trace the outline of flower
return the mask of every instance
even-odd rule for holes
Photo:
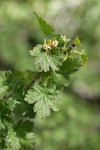
[[[57,47],[58,45],[58,41],[57,40],[53,40],[51,43],[52,48],[53,47]]]
[[[58,41],[56,40],[50,40],[52,39],[46,40],[47,39],[44,40],[43,49],[48,50],[49,50],[58,46]]]

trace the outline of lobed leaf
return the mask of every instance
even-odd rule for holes
[[[76,57],[70,56],[69,56],[60,68],[59,73],[60,73],[66,76],[72,75],[72,73],[73,73],[79,70],[79,69],[82,65],[82,60],[79,60],[81,59]]]
[[[55,89],[57,88],[55,86],[49,87],[48,88],[44,86],[39,84],[40,83],[36,83],[33,88],[34,89],[30,89],[27,94],[25,98],[25,102],[26,100],[29,104],[33,104],[34,102],[34,110],[37,114],[38,117],[43,118],[50,115],[50,109],[52,109],[54,111],[58,111],[58,107],[57,107],[59,103],[60,98],[59,91]]]
[[[41,55],[40,55],[35,59],[35,63],[37,67],[38,71],[40,69],[42,71],[46,72],[50,70],[50,68],[55,71],[58,70],[59,70],[58,65],[60,65],[59,59],[58,61],[57,58],[51,57],[53,56],[46,54],[48,53],[41,53]]]

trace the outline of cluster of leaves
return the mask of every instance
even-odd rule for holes
[[[46,38],[44,41],[44,44],[40,44],[33,48],[33,50],[30,50],[30,54],[33,58],[33,62],[35,66],[35,71],[16,71],[1,72],[0,75],[0,148],[21,150],[28,149],[32,148],[34,143],[34,119],[36,116],[42,118],[50,115],[51,110],[58,111],[58,107],[61,100],[61,91],[64,86],[68,86],[73,73],[79,70],[80,67],[86,64],[86,55],[84,50],[80,51],[81,45],[80,41],[77,36],[72,40],[71,40],[60,34],[55,33],[55,29],[51,26],[36,13],[34,13],[37,19]]]
[[[8,150],[13,149],[11,150],[16,149],[16,150],[23,149],[33,147],[34,143],[34,131],[33,133],[34,126],[34,122],[30,120],[30,119],[34,117],[35,115],[33,111],[33,107],[28,104],[24,101],[23,100],[24,96],[23,91],[25,83],[27,78],[24,76],[27,76],[27,71],[26,73],[20,72],[17,71],[16,73],[6,72],[1,72],[0,75],[0,92],[2,89],[2,93],[0,96],[0,149],[2,149],[4,148]]]

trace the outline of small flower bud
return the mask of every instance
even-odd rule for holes
[[[67,39],[65,35],[63,36],[62,34],[61,37],[65,43],[69,42],[70,40],[68,37]]]
[[[59,41],[55,40],[53,42],[54,47],[57,47],[58,46],[58,42]]]

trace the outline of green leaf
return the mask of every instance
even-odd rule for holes
[[[50,25],[42,18],[35,12],[33,12],[37,19],[43,32],[45,33],[43,34],[49,35],[55,32],[55,29]]]
[[[42,50],[43,45],[40,44],[36,45],[36,47],[32,48],[34,49],[29,51],[31,56],[38,56],[40,53],[41,48]]]
[[[0,120],[0,130],[3,129],[5,129],[5,126],[1,119]]]
[[[57,53],[51,54],[46,53],[48,52],[43,52],[42,49],[42,45],[37,45],[34,49],[30,51],[30,55],[34,57],[35,59],[34,60],[35,66],[38,72],[39,70],[41,72],[42,71],[46,72],[50,70],[50,68],[55,71],[60,69],[58,67],[62,64],[61,60],[62,56],[61,52],[59,53],[55,51],[57,50],[53,50]]]
[[[27,75],[26,72],[22,71],[13,71],[15,72],[11,72],[10,75],[9,73],[7,77],[6,84],[10,85],[9,86],[9,92],[10,90],[12,94],[11,94],[13,98],[14,99],[18,101],[19,100],[21,100],[23,93],[24,88],[27,81],[26,78]],[[29,73],[30,75],[30,72]]]
[[[84,50],[81,54],[82,62],[83,66],[86,66],[87,64],[87,55]]]
[[[54,72],[53,73],[53,80],[56,85],[57,86],[61,86],[62,88],[62,84],[64,86],[68,86],[70,82],[70,78],[68,77],[66,78],[61,74]]]
[[[74,40],[74,43],[77,45],[83,46],[82,45],[80,40],[77,35]]]
[[[6,72],[1,72],[0,70],[0,97],[1,101],[2,99],[5,95],[8,89],[7,85],[5,85],[6,78],[5,73]]]
[[[27,118],[26,117],[30,118],[34,118],[35,116],[34,109],[33,111],[33,106],[32,106],[28,104],[24,101],[20,101],[22,102],[17,103],[14,108],[13,110],[13,114],[15,117],[19,119],[20,118],[25,118],[23,117]]]
[[[36,149],[34,148],[35,144],[35,136],[34,132],[29,132],[31,133],[27,133],[25,137],[26,138],[20,138],[21,145],[22,145],[21,149],[23,150],[28,149]],[[22,149],[22,147],[23,147],[23,148]]]
[[[70,75],[75,72],[79,70],[79,69],[82,65],[82,60],[81,62],[80,57],[69,56],[67,59],[60,68],[59,73],[60,73],[68,77]]]
[[[36,56],[38,57],[35,57],[35,63],[37,70],[38,71],[42,71],[46,72],[50,70],[50,68],[54,71],[55,71],[60,69],[58,68],[62,63],[59,57],[55,55],[53,56],[54,55],[50,55],[45,52],[41,52],[41,53]]]
[[[15,128],[15,130],[18,136],[21,137],[25,137],[27,133],[33,132],[34,126],[34,122],[28,120],[23,122],[21,121],[19,121],[19,122]]]
[[[55,89],[57,88],[55,86],[47,87],[44,86],[39,84],[40,83],[36,83],[33,88],[34,89],[30,89],[27,94],[25,98],[25,102],[26,101],[30,104],[36,103],[34,105],[34,111],[36,112],[38,117],[42,118],[43,116],[43,118],[50,115],[50,109],[52,109],[54,111],[58,111],[58,107],[57,107],[59,103],[60,97],[59,91]]]
[[[19,139],[16,135],[16,131],[15,133],[14,130],[11,128],[9,128],[7,136],[5,140],[6,142],[7,150],[19,150],[21,147]]]

